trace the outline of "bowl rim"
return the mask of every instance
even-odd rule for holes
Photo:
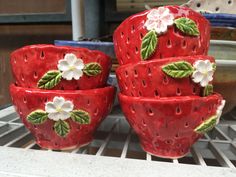
[[[236,69],[235,66],[236,68],[236,60],[217,60],[216,58],[215,63],[216,61],[216,66],[221,67],[233,68]]]
[[[69,52],[72,53],[75,51],[79,50],[83,50],[87,52],[93,53],[98,55],[99,54],[103,56],[103,58],[106,58],[109,62],[111,59],[112,58],[105,53],[99,50],[92,50],[86,47],[76,46],[71,46],[67,45],[65,46],[50,44],[33,44],[29,45],[26,45],[16,49],[17,50],[12,51],[10,55],[10,58],[12,58],[18,53],[23,51],[34,50],[52,49],[63,50],[74,50]]]
[[[217,66],[222,67],[227,67],[236,69],[236,60],[224,60],[216,59],[216,56],[215,59]],[[210,40],[210,48],[213,45],[217,46],[219,45],[232,46],[236,48],[236,41],[220,40]]]
[[[191,56],[183,56],[173,57],[161,58],[163,59],[156,58],[149,60],[142,60],[135,63],[129,63],[124,65],[120,65],[117,69],[116,72],[118,72],[124,70],[128,68],[134,71],[135,67],[146,66],[151,64],[155,64],[155,66],[160,67],[169,63],[180,61],[193,61],[193,64],[196,59],[199,60],[205,60],[203,59],[210,60],[215,60],[213,56],[207,55],[195,55]]]
[[[183,96],[165,97],[156,98],[148,97],[134,97],[125,95],[121,93],[118,94],[119,99],[131,101],[129,102],[136,102],[138,104],[145,102],[152,103],[170,103],[175,102],[179,103],[183,102],[196,101],[198,100],[204,102],[208,100],[214,99],[223,100],[223,97],[218,93],[214,93],[211,95],[205,97],[197,96]]]
[[[33,94],[39,93],[46,94],[53,94],[64,95],[72,94],[77,95],[79,94],[84,95],[93,94],[98,95],[100,93],[108,92],[113,90],[116,91],[116,87],[110,85],[104,86],[106,87],[92,89],[84,90],[49,90],[34,88],[28,88],[17,86],[14,84],[10,84],[9,89],[13,91],[30,92]]]
[[[224,40],[210,40],[210,44],[214,44],[219,45],[219,44],[230,45],[236,45],[236,41]]]

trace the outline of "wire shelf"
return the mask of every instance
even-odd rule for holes
[[[236,109],[223,117],[221,122],[215,129],[208,133],[201,139],[195,143],[188,155],[180,159],[175,160],[159,158],[145,153],[140,147],[138,138],[129,126],[121,112],[120,108],[116,106],[111,113],[103,122],[96,132],[94,139],[90,144],[79,149],[60,151],[53,151],[40,148],[35,142],[33,137],[30,133],[24,126],[19,117],[12,106],[11,106],[4,109],[0,110],[0,157],[3,152],[5,153],[9,151],[18,151],[20,148],[20,153],[31,152],[31,151],[38,152],[43,151],[49,153],[71,154],[80,158],[84,155],[87,155],[101,158],[106,157],[110,157],[122,160],[130,159],[135,161],[140,160],[146,163],[163,162],[174,165],[179,165],[184,164],[189,166],[187,167],[199,166],[207,168],[216,167],[224,167],[229,169],[230,175],[233,169],[233,173],[236,177],[236,121],[233,120],[236,118]],[[2,169],[0,164],[0,177]],[[226,119],[232,119],[230,120],[224,120]]]

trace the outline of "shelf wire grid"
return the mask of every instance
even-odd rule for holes
[[[94,139],[89,145],[77,149],[61,151],[58,152],[77,154],[87,154],[97,156],[109,156],[123,159],[125,158],[152,161],[158,161],[177,164],[187,164],[205,166],[203,167],[212,166],[234,168],[236,167],[236,110],[233,111],[222,117],[221,123],[217,125],[217,127],[207,134],[193,145],[189,153],[183,158],[173,160],[160,158],[150,155],[143,151],[139,144],[138,138],[125,119],[119,107],[115,107],[112,112],[103,122],[95,134]],[[12,106],[7,107],[7,108],[0,110],[0,146],[19,148],[27,150],[28,149],[48,151],[54,151],[52,150],[42,149],[36,144],[32,135],[25,127]]]

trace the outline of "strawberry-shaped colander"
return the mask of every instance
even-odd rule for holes
[[[180,96],[192,96],[190,95],[206,96],[212,93],[213,89],[212,82],[215,69],[215,62],[213,57],[207,56],[189,56],[185,57],[179,57],[167,58],[159,60],[142,61],[134,64],[132,63],[120,66],[116,71],[117,78],[122,95],[123,94],[128,96],[141,97],[153,97],[157,98],[161,97]]]
[[[16,81],[17,85],[22,87],[29,88],[51,89],[58,90],[83,90],[104,87],[106,83],[110,71],[111,65],[111,60],[108,56],[103,53],[99,51],[91,50],[84,48],[66,47],[50,45],[31,45],[18,49],[11,54],[11,63],[13,75]]]
[[[102,121],[107,115],[111,109],[113,103],[115,92],[115,88],[110,86],[102,88],[89,90],[47,90],[37,89],[18,87],[14,85],[10,85],[10,92],[12,101],[21,119],[25,125],[31,132],[34,136],[37,144],[43,148],[61,150],[66,149],[70,149],[82,146],[89,143],[93,138],[93,134]]]
[[[124,21],[121,24],[115,31],[113,37],[115,52],[120,65],[131,63],[135,63],[142,60],[160,59],[162,58],[182,56],[199,55],[206,55],[208,51],[210,36],[210,26],[208,21],[200,14],[186,7],[174,6],[166,6],[144,11],[128,18]]]
[[[167,158],[179,158],[185,155],[193,144],[206,132],[212,129],[218,122],[224,106],[224,102],[220,94],[215,94],[205,97],[193,96],[171,97],[166,97],[158,99],[154,98],[144,98],[127,96],[120,93],[119,96],[120,103],[125,116],[131,126],[135,131],[139,137],[143,149],[147,152],[156,156]]]

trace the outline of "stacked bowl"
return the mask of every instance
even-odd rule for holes
[[[119,95],[120,104],[126,118],[139,137],[142,148],[147,152],[158,157],[171,158],[179,158],[187,154],[191,146],[205,133],[213,128],[218,123],[225,102],[220,94],[214,93],[212,82],[214,73],[216,69],[215,61],[213,57],[207,55],[210,39],[210,26],[208,21],[200,14],[192,10],[185,7],[173,6],[166,6],[148,10],[134,15],[126,19],[116,30],[114,34],[114,43],[116,55],[120,65],[121,65],[116,71],[118,82],[121,92]]]
[[[37,144],[43,148],[58,150],[71,149],[85,145],[92,141],[94,132],[101,122],[107,115],[111,109],[116,91],[114,87],[105,85],[111,68],[111,59],[106,55],[99,51],[92,51],[84,48],[62,47],[51,45],[32,45],[18,49],[11,54],[11,63],[13,75],[15,79],[15,84],[10,85],[10,92],[12,101],[24,124],[31,132],[34,136]]]

